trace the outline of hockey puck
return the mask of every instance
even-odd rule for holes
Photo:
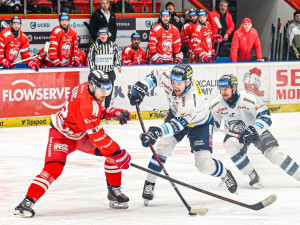
[[[189,212],[189,215],[192,216],[196,216],[196,213]]]

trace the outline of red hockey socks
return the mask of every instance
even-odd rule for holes
[[[120,186],[121,184],[121,178],[122,174],[121,169],[119,169],[116,165],[115,161],[111,158],[106,158],[105,163],[105,167],[104,165],[105,171],[105,173],[107,181],[108,184],[114,186]]]

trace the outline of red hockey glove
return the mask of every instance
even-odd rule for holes
[[[213,43],[222,43],[223,39],[223,36],[218,34],[216,34],[212,36],[213,40]]]
[[[115,160],[116,164],[117,167],[121,169],[128,169],[130,164],[131,156],[125,149],[121,150],[120,150],[115,153],[112,154],[112,158]]]
[[[119,122],[121,125],[126,124],[129,119],[130,121],[130,112],[126,110],[118,108],[110,107],[106,109],[104,116],[105,119],[112,119],[119,120]]]
[[[28,63],[28,67],[31,69],[36,71],[37,72],[38,72],[40,68],[39,64],[35,61],[31,61]]]
[[[211,59],[214,60],[216,59],[216,55],[214,50],[211,54]]]
[[[6,59],[3,59],[1,63],[4,68],[12,68],[12,66],[11,62]]]
[[[182,47],[188,47],[189,43],[189,38],[187,37],[183,37],[182,39],[181,37]]]
[[[146,62],[146,60],[138,58],[136,58],[133,63],[135,64],[133,65],[139,65],[147,63]]]
[[[52,66],[55,67],[62,67],[62,64],[60,60],[58,59],[52,61]]]
[[[182,63],[183,58],[183,54],[181,53],[179,53],[175,55],[175,64]]]
[[[74,67],[76,67],[80,66],[80,61],[78,57],[72,57],[72,61],[71,65]]]
[[[211,58],[209,58],[207,53],[205,53],[200,56],[202,62],[207,63],[211,63],[212,62]]]
[[[160,56],[156,53],[151,59],[151,60],[153,63],[154,64],[163,64],[163,62]]]

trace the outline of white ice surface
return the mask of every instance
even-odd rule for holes
[[[132,167],[123,173],[123,192],[130,197],[129,210],[116,210],[108,207],[106,184],[103,167],[104,159],[77,151],[69,155],[67,163],[61,176],[54,182],[49,190],[34,206],[36,214],[35,218],[26,219],[18,217],[12,215],[13,208],[23,199],[32,180],[42,170],[49,127],[5,128],[0,129],[0,225],[53,225],[77,225],[124,224],[128,225],[139,224],[170,224],[257,225],[265,224],[272,225],[300,224],[300,184],[276,166],[271,164],[258,150],[251,146],[248,154],[250,159],[261,177],[264,188],[259,190],[251,189],[248,184],[249,178],[238,171],[226,154],[222,146],[223,134],[218,132],[214,137],[214,157],[221,160],[233,173],[239,183],[238,195],[230,194],[224,186],[219,187],[220,179],[206,175],[200,174],[194,166],[194,159],[187,139],[181,142],[167,161],[166,168],[172,177],[205,190],[248,204],[253,204],[262,200],[272,194],[276,194],[278,199],[274,204],[259,211],[253,211],[212,197],[178,185],[180,191],[190,205],[195,208],[206,207],[210,210],[206,216],[191,217],[168,181],[160,179],[157,182],[155,191],[156,197],[148,207],[144,207],[141,195],[146,173]],[[283,114],[272,114],[273,124],[270,130],[279,142],[280,148],[300,163],[300,113],[285,113]],[[107,133],[119,143],[121,147],[127,149],[132,156],[132,162],[147,168],[151,153],[150,149],[142,148],[138,137],[141,132],[141,128],[137,120],[121,127],[115,123],[104,126]],[[146,127],[160,124],[162,121],[145,121]]]

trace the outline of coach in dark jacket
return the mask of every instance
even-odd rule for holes
[[[97,38],[97,33],[100,28],[103,27],[107,27],[109,31],[109,40],[114,42],[116,40],[117,30],[116,18],[114,13],[110,10],[109,11],[110,4],[110,0],[101,0],[101,8],[97,9],[92,15],[90,19],[90,27],[92,38],[93,38],[95,42]]]

